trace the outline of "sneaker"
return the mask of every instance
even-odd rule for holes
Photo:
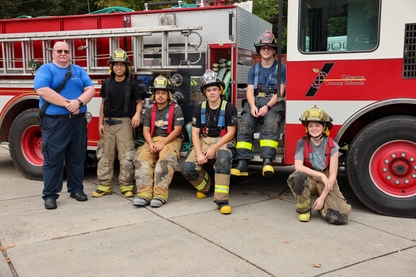
[[[133,191],[127,191],[122,194],[126,197],[133,197],[134,195]]]
[[[163,201],[159,199],[153,198],[150,203],[150,206],[156,208],[161,207],[164,203]]]
[[[196,198],[199,199],[203,199],[207,197],[208,195],[200,191],[197,191],[196,194]]]
[[[299,221],[304,222],[308,222],[310,219],[311,215],[310,210],[309,212],[301,214],[300,213],[298,217]]]
[[[134,198],[133,200],[133,204],[134,206],[138,206],[142,207],[148,205],[149,203],[150,202],[145,199],[140,197],[138,198]]]
[[[106,192],[102,191],[98,189],[97,190],[92,192],[92,197],[99,198],[97,197],[101,197],[105,195],[109,195],[112,194],[112,191]]]
[[[217,204],[217,208],[218,208],[221,214],[226,214],[224,215],[231,214],[232,210],[232,207],[227,203],[215,203]]]

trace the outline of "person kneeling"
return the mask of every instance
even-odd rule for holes
[[[332,118],[323,110],[316,106],[314,106],[303,113],[300,120],[305,127],[307,135],[299,140],[297,144],[295,156],[295,172],[290,175],[287,181],[296,200],[296,210],[299,214],[298,218],[302,222],[309,222],[311,214],[311,204],[310,198],[311,194],[319,194],[313,205],[314,210],[318,210],[324,219],[331,224],[340,225],[348,223],[348,217],[351,211],[351,207],[346,200],[340,191],[336,180],[338,168],[338,152],[339,146],[329,136],[329,131],[332,127]]]

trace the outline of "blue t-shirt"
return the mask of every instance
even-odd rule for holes
[[[264,68],[261,64],[261,62],[259,62],[259,68],[258,83],[262,86],[267,86],[271,87],[277,84],[277,79],[274,74],[277,69],[278,63],[276,60],[270,68]],[[247,84],[250,85],[254,85],[255,75],[255,69],[256,65],[252,66],[254,67],[251,67],[248,73]],[[281,84],[285,85],[286,83],[286,68],[282,63],[281,65]]]
[[[58,88],[64,79],[68,68],[61,68],[52,62],[41,66],[36,73],[34,80],[34,89],[36,90],[44,87],[48,87],[54,90]],[[69,77],[65,86],[60,93],[64,98],[72,100],[78,98],[84,91],[85,87],[93,86],[92,81],[84,69],[77,65],[71,64],[71,69],[72,75]],[[57,106],[53,104],[50,104],[45,113],[50,115],[69,114],[69,111],[64,107]],[[84,112],[88,109],[85,104],[84,106],[80,107],[80,113]],[[39,107],[40,109],[45,101],[42,97],[40,97]]]

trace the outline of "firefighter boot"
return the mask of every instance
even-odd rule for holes
[[[200,191],[197,191],[196,194],[196,198],[199,199],[203,199],[207,197],[208,195],[207,194]]]
[[[238,162],[237,166],[235,168],[231,168],[231,172],[230,170],[231,175],[238,176],[249,176],[248,169],[249,160],[243,159],[239,159]]]
[[[263,161],[262,175],[265,177],[271,177],[274,173],[274,169],[272,165],[272,159],[268,158],[264,158]]]
[[[298,217],[299,221],[304,222],[308,222],[310,219],[311,215],[310,210],[309,212],[300,214],[299,215]]]
[[[232,210],[232,208],[228,203],[228,201],[216,201],[217,208],[218,208],[221,214],[226,214],[224,215],[231,214]]]
[[[105,186],[99,183],[96,190],[92,192],[92,197],[94,197],[96,198],[104,196],[104,195],[108,195],[112,194],[112,187],[110,186]]]

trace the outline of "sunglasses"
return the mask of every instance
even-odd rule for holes
[[[59,54],[62,54],[63,51],[65,54],[69,54],[71,52],[68,50],[64,50],[58,49],[60,50],[52,50],[55,51]]]

